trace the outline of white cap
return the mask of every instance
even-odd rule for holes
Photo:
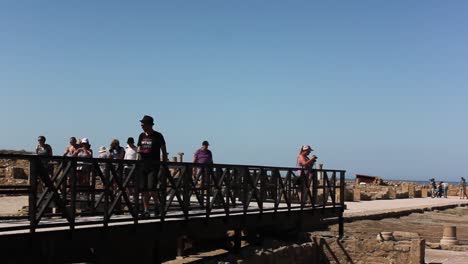
[[[82,138],[81,141],[82,144],[89,144],[89,142],[88,138]]]
[[[308,145],[303,145],[302,148],[303,151],[310,150],[312,151],[313,149]]]

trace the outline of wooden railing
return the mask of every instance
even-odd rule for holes
[[[318,210],[332,207],[341,209],[337,216],[340,220],[340,234],[342,234],[342,211],[344,207],[345,170],[306,170],[297,168],[218,164],[209,165],[189,163],[163,162],[160,167],[155,191],[159,198],[159,204],[152,204],[158,207],[159,214],[150,218],[162,220],[179,219],[188,220],[195,217],[202,217],[206,218],[254,213],[258,214],[288,212],[302,210]],[[73,230],[77,225],[100,224],[107,226],[110,222],[125,221],[133,221],[136,225],[141,220],[139,216],[142,206],[137,176],[142,161],[119,160],[87,158],[53,157],[29,155],[16,155],[0,154],[0,159],[23,160],[30,161],[28,185],[0,185],[0,194],[25,194],[29,195],[28,227],[32,233],[38,228],[61,226],[68,226]],[[0,231],[5,230],[25,229],[24,225],[0,227]]]

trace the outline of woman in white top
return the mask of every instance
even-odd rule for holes
[[[83,162],[77,162],[77,169],[78,183],[81,185],[89,185],[90,175],[91,170],[92,166],[91,164],[87,164]],[[81,138],[81,147],[76,150],[73,154],[74,157],[90,158],[93,156],[93,152],[89,143],[89,141],[87,138],[83,138],[82,140]]]

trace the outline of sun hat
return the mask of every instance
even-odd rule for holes
[[[303,151],[309,150],[313,151],[313,149],[308,145],[303,145],[302,148]]]
[[[106,147],[104,146],[100,146],[99,149],[99,153],[103,153],[107,151]]]
[[[151,116],[145,115],[140,121],[141,123],[150,125],[154,125],[154,120]]]

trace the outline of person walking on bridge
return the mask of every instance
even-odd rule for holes
[[[46,138],[43,136],[39,136],[38,139],[38,144],[36,148],[36,153],[37,155],[46,156],[53,156],[53,154],[52,147],[48,144],[44,143],[46,142]]]
[[[209,145],[210,145],[208,141],[204,140],[202,144],[201,148],[197,150],[194,154],[193,163],[204,164],[213,164],[213,158],[211,150],[208,149]],[[205,188],[209,185],[208,184],[209,180],[211,175],[212,175],[211,170],[212,169],[200,167],[194,167],[192,172],[194,183]],[[203,175],[202,177],[199,175]],[[202,192],[205,193],[205,191]]]
[[[162,134],[153,129],[154,120],[151,116],[145,115],[140,121],[143,132],[139,136],[137,145],[138,147],[138,152],[142,160],[141,169],[139,174],[138,185],[139,190],[142,192],[143,198],[143,203],[144,211],[141,215],[142,219],[149,217],[149,206],[150,194],[153,198],[155,203],[155,214],[158,215],[159,211],[157,195],[156,191],[158,180],[158,176],[161,164],[161,151],[163,160],[164,161],[168,160],[165,140]],[[162,197],[164,200],[166,197]]]

